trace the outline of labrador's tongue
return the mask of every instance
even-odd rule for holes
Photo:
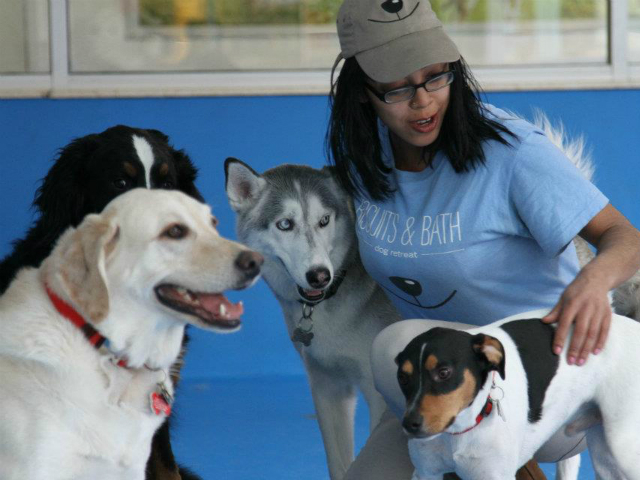
[[[243,314],[243,306],[242,301],[236,304],[232,303],[221,294],[216,294],[198,293],[197,296],[201,307],[213,315],[216,319],[237,319]]]
[[[304,290],[304,292],[307,296],[312,297],[314,297],[319,296],[323,294],[323,290]]]

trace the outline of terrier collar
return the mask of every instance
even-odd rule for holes
[[[495,370],[493,373],[491,389],[487,399],[483,407],[480,412],[476,417],[475,424],[468,428],[460,432],[450,432],[451,435],[459,435],[468,432],[480,424],[482,420],[490,415],[492,411],[495,403],[497,409],[498,415],[503,419],[501,420],[506,421],[504,413],[501,407],[500,402],[504,396],[504,392],[500,387],[496,386],[495,379]],[[492,398],[491,392],[494,390],[499,390],[503,393],[501,398]]]
[[[451,435],[460,435],[468,432],[480,424],[484,418],[488,417],[493,409],[493,403],[492,398],[488,397],[486,402],[480,413],[477,415],[476,419],[475,424],[468,428],[462,431],[458,432],[450,432]]]

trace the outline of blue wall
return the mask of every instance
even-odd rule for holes
[[[32,220],[32,212],[28,209],[39,181],[47,171],[57,150],[76,137],[100,131],[118,123],[145,128],[156,128],[168,134],[176,147],[185,149],[200,169],[198,185],[220,220],[220,232],[234,238],[234,217],[228,206],[224,192],[223,162],[228,155],[240,158],[260,171],[281,163],[303,163],[318,167],[324,164],[323,141],[328,114],[326,97],[320,96],[276,97],[52,100],[48,99],[22,100],[0,100],[0,134],[2,138],[2,171],[0,178],[0,256],[9,253],[11,240],[22,235]],[[596,164],[596,183],[618,209],[636,226],[640,226],[640,210],[638,203],[640,188],[640,90],[609,91],[520,92],[488,94],[489,102],[531,118],[534,109],[541,109],[554,121],[562,120],[570,135],[585,135]],[[238,334],[226,335],[194,332],[183,375],[187,378],[269,374],[302,374],[300,362],[287,337],[279,307],[262,281],[250,291],[229,295],[234,301],[242,298],[245,304],[244,327]]]

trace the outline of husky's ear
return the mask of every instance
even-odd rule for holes
[[[54,275],[58,280],[57,284],[63,289],[75,308],[87,318],[96,323],[102,320],[107,316],[109,309],[109,295],[105,269],[105,260],[113,251],[119,239],[119,229],[115,223],[104,218],[100,215],[94,214],[87,216],[77,228],[68,230],[61,238],[52,255],[45,270],[45,276]]]
[[[489,371],[494,370],[498,371],[503,380],[505,377],[505,354],[503,346],[499,340],[491,336],[479,333],[472,338],[473,349],[487,366]]]
[[[252,204],[266,185],[266,181],[256,172],[250,167],[243,162],[234,158],[230,157],[225,160],[225,187],[231,208],[237,212]]]

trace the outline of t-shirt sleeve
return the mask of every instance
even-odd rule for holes
[[[518,149],[515,159],[509,193],[511,201],[521,221],[546,254],[552,257],[560,253],[591,219],[607,205],[608,200],[548,138],[540,133],[534,132],[524,138]]]

